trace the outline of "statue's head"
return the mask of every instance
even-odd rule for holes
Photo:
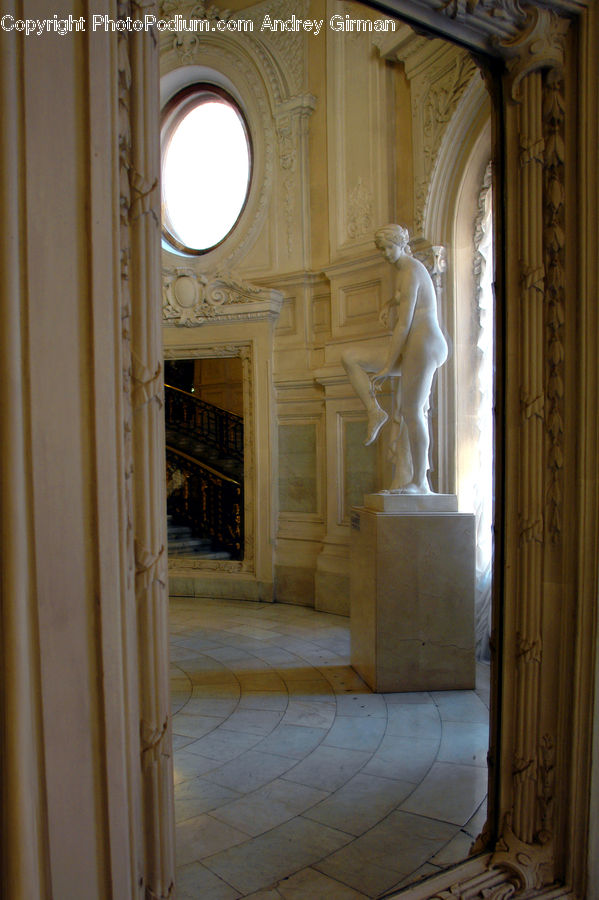
[[[410,254],[411,250],[409,244],[409,234],[407,229],[400,225],[396,224],[390,224],[378,229],[375,233],[375,244],[380,249],[386,244],[392,244],[398,247],[404,253]]]

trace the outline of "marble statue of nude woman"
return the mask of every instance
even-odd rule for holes
[[[431,492],[427,477],[429,442],[428,416],[429,398],[435,373],[447,358],[448,346],[438,321],[436,294],[432,280],[425,266],[411,255],[408,231],[400,225],[390,224],[375,232],[375,244],[389,263],[396,269],[394,294],[382,310],[381,322],[392,330],[387,350],[356,344],[346,349],[342,356],[342,362],[353,387],[368,413],[366,446],[373,444],[389,417],[379,404],[376,395],[377,387],[388,377],[397,376],[398,383],[393,416],[400,431],[396,439],[403,437],[404,459],[396,459],[395,474],[391,488],[392,493],[426,494]]]

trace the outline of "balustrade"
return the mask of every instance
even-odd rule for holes
[[[169,385],[165,385],[165,413],[167,427],[172,427],[192,435],[220,451],[223,457],[227,457],[242,461],[244,447],[243,418],[204,401],[185,391]]]
[[[233,559],[241,559],[243,555],[243,481],[219,471],[192,449],[188,452],[167,442],[166,464],[167,474],[168,511],[175,523],[188,525],[195,537],[211,539],[213,550],[228,552]],[[165,384],[166,427],[168,432],[193,438],[196,446],[214,448],[222,460],[232,459],[243,463],[243,421],[240,417],[207,403],[180,389]]]

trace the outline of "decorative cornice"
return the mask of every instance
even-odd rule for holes
[[[589,4],[589,0],[550,0],[542,4],[523,3],[518,0],[390,0],[384,5],[387,12],[395,8],[402,18],[416,25],[424,26],[456,40],[469,49],[498,57],[505,56],[505,46],[518,41],[530,29],[530,20],[536,11],[557,17],[571,17],[583,11]]]
[[[564,68],[565,38],[570,22],[551,10],[537,7],[526,7],[526,19],[523,29],[512,39],[498,41],[497,46],[506,63],[510,78],[512,99],[520,101],[520,85],[523,79],[532,72],[547,69],[560,71]]]
[[[271,289],[265,289],[233,277],[229,274],[216,274],[210,281],[205,275],[199,275],[191,268],[164,268],[163,273],[163,324],[182,326],[198,326],[208,322],[273,318],[278,318],[283,301],[283,295],[278,291]]]

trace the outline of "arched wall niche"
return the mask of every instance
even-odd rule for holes
[[[496,230],[500,263],[496,276],[499,316],[497,407],[497,529],[493,724],[490,757],[491,816],[470,860],[401,893],[410,898],[588,897],[597,886],[588,883],[590,836],[597,836],[597,821],[588,815],[591,763],[597,751],[590,714],[596,641],[597,441],[595,406],[597,383],[597,322],[594,304],[597,276],[589,230],[597,215],[597,199],[580,189],[583,174],[595,184],[594,137],[577,127],[576,110],[582,108],[596,132],[597,116],[593,98],[594,48],[598,28],[596,7],[579,1],[520,7],[504,2],[463,4],[458,0],[439,6],[435,0],[397,0],[377,6],[495,59],[494,156],[502,162],[496,180],[498,211]]]

